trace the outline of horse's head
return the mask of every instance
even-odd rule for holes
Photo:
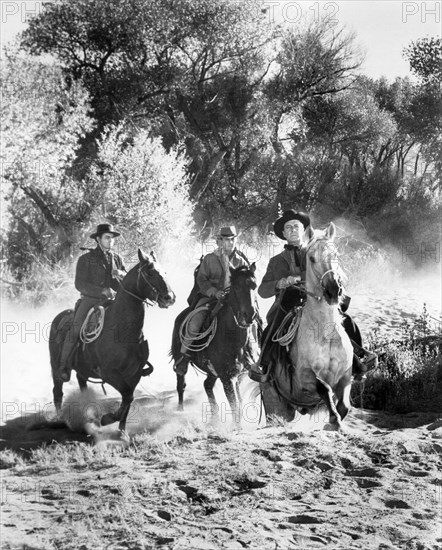
[[[231,276],[231,282],[228,303],[232,310],[238,325],[242,328],[246,328],[252,324],[256,316],[255,301],[255,292],[257,285],[255,276],[256,266],[254,262],[250,267],[242,266],[236,269],[230,268]]]
[[[334,242],[336,231],[335,225],[331,222],[325,231],[316,231],[310,226],[306,229],[305,237],[309,240],[305,246],[306,254],[306,289],[315,294],[322,293],[326,301],[330,305],[337,305],[343,289],[342,284],[342,271],[339,265],[339,257],[336,245]]]
[[[123,281],[123,287],[141,300],[147,299],[158,304],[160,308],[167,308],[175,303],[175,295],[167,281],[165,274],[156,259],[154,252],[147,255],[139,248],[138,253],[139,263],[131,270]],[[130,288],[126,280],[126,279],[130,280]]]

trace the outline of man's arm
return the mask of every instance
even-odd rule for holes
[[[126,274],[126,270],[121,257],[117,254],[113,252],[112,271],[112,275],[111,288],[116,291],[119,289],[121,281]]]
[[[211,273],[210,265],[211,259],[209,255],[206,255],[203,260],[200,268],[197,275],[197,282],[200,292],[206,296],[213,297],[219,290],[214,284],[210,277]]]
[[[260,285],[258,289],[258,294],[263,298],[269,298],[276,295],[276,285],[279,279],[275,273],[275,262],[274,258],[271,258],[268,265],[267,270]]]
[[[102,297],[103,288],[97,285],[90,282],[93,278],[90,272],[91,267],[91,263],[89,259],[88,254],[83,254],[78,260],[76,268],[75,285],[76,289],[82,294],[87,296],[99,298]]]

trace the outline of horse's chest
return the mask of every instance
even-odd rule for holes
[[[333,371],[340,366],[345,366],[351,359],[352,354],[350,341],[346,338],[344,330],[341,326],[337,327],[332,325],[329,327],[325,326],[321,329],[318,329],[317,325],[310,324],[300,328],[295,344],[292,348],[290,354],[293,364],[299,367],[310,367],[313,371],[332,368]]]

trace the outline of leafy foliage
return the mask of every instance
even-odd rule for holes
[[[442,82],[442,41],[440,37],[424,37],[416,40],[404,49],[404,55],[409,62],[412,71],[425,82]]]
[[[107,127],[99,144],[97,161],[93,165],[87,178],[88,184],[100,197],[100,204],[95,213],[97,219],[107,218],[112,220],[129,235],[140,245],[158,246],[168,237],[175,239],[191,233],[193,206],[188,196],[188,188],[185,184],[185,157],[173,150],[166,153],[159,138],[151,138],[147,130],[132,132],[120,124],[118,127]]]

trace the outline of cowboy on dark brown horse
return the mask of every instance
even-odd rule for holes
[[[81,328],[90,309],[96,305],[109,299],[113,299],[126,272],[122,258],[112,250],[114,239],[121,234],[114,230],[112,224],[104,223],[98,225],[96,231],[89,236],[96,241],[97,246],[81,256],[77,263],[75,281],[75,287],[82,294],[76,305],[74,320],[72,327],[64,342],[60,364],[60,377],[64,382],[69,381],[72,368],[71,361],[74,350],[79,340]]]
[[[234,226],[222,227],[217,237],[217,243],[218,247],[216,251],[208,254],[203,258],[196,277],[196,283],[198,287],[198,292],[193,309],[196,313],[191,319],[187,328],[189,334],[198,335],[205,320],[208,312],[208,304],[216,299],[221,301],[225,296],[225,291],[230,283],[230,268],[235,269],[242,266],[249,266],[248,262],[244,255],[236,249],[236,242],[237,234]],[[180,356],[174,365],[174,370],[179,374],[186,374],[189,361],[188,349],[185,344],[181,345]]]
[[[305,259],[302,247],[302,238],[305,230],[310,224],[310,218],[306,213],[287,210],[274,224],[274,232],[282,240],[287,240],[284,251],[270,259],[266,273],[258,289],[259,295],[263,298],[269,298],[275,296],[275,301],[267,315],[268,326],[265,330],[262,338],[264,345],[257,371],[258,376],[261,372],[267,372],[273,353],[272,337],[278,329],[283,319],[289,310],[304,305],[306,294],[296,285],[305,280]],[[360,330],[347,313],[343,313],[343,325],[352,343],[354,351],[353,360],[353,374],[356,380],[363,379],[368,369],[376,360],[376,355],[362,348]],[[346,309],[345,305],[341,305],[341,311]]]

